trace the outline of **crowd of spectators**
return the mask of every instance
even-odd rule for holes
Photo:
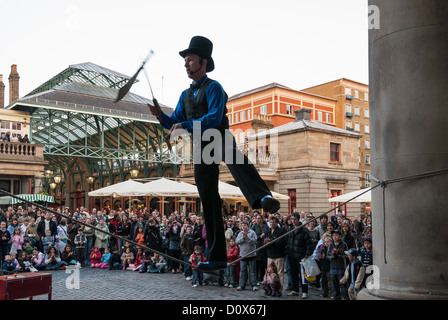
[[[29,143],[30,141],[28,137],[28,134],[25,134],[23,137],[22,134],[21,134],[13,132],[12,133],[8,131],[9,132],[1,132],[0,137],[0,141],[4,141],[17,142]]]
[[[182,273],[187,281],[194,287],[207,284],[207,275],[195,268],[198,262],[206,260],[208,251],[205,228],[202,217],[194,213],[181,214],[176,211],[164,217],[156,210],[149,211],[145,208],[137,211],[119,210],[95,210],[89,211],[82,207],[72,212],[67,208],[56,210],[70,219],[31,206],[25,209],[20,207],[0,211],[0,259],[3,273],[28,272],[63,269],[70,265],[81,267],[131,271],[141,273]],[[254,210],[251,214],[242,212],[230,216],[223,215],[229,266],[216,276],[216,285],[245,291],[247,283],[254,292],[262,288],[265,294],[275,296],[300,294],[303,299],[307,298],[309,285],[322,292],[320,296],[332,299],[356,299],[356,294],[365,286],[368,266],[372,264],[371,215],[362,215],[353,219],[346,219],[341,212],[317,219],[310,213],[301,212],[288,215],[274,214],[266,215]],[[313,259],[320,271],[316,277],[307,277],[304,267],[304,259]]]

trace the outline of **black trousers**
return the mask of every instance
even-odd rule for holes
[[[238,149],[232,133],[229,131],[222,133],[221,148],[210,148],[211,144],[216,141],[202,142],[194,141],[195,162],[194,169],[195,180],[202,203],[207,236],[208,252],[207,260],[212,261],[227,261],[223,218],[221,213],[222,201],[218,191],[219,177],[219,166],[222,160],[225,162],[236,182],[249,204],[254,209],[261,208],[261,199],[267,195],[272,194],[254,166],[242,152]],[[212,157],[216,160],[211,163],[206,157]],[[199,150],[201,153],[201,158],[198,162],[198,154]]]

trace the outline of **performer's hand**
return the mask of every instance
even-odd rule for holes
[[[168,132],[168,137],[171,141],[172,140],[176,137],[186,132],[183,131],[177,132],[175,131],[178,130],[184,129],[183,128],[181,124],[182,123],[175,123],[171,128],[169,134]]]
[[[154,97],[153,101],[154,105],[147,104],[152,114],[156,116],[159,120],[162,118],[162,113],[160,105],[159,105],[157,100]]]

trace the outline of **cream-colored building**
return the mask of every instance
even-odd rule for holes
[[[48,162],[44,160],[43,150],[43,146],[39,144],[4,141],[0,141],[0,188],[14,194],[25,194],[33,192],[39,192],[42,187],[42,182],[45,166]],[[0,108],[1,132],[19,133],[23,136],[29,133],[29,126],[31,115],[25,112],[4,109]]]

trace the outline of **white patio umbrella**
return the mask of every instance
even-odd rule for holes
[[[143,184],[134,180],[131,179],[99,189],[89,192],[88,195],[92,197],[112,196],[116,197],[133,196],[145,196],[146,194],[141,190],[143,185]]]
[[[366,191],[366,189],[361,189],[338,196],[334,197],[328,199],[329,202],[345,202],[359,195],[361,195],[350,202],[362,203],[360,202],[371,202],[371,191]],[[361,193],[366,192],[363,194]]]
[[[233,199],[245,199],[244,195],[239,187],[220,181],[219,182],[219,192],[222,198]],[[272,196],[278,200],[288,200],[289,196],[274,192],[271,191]]]

